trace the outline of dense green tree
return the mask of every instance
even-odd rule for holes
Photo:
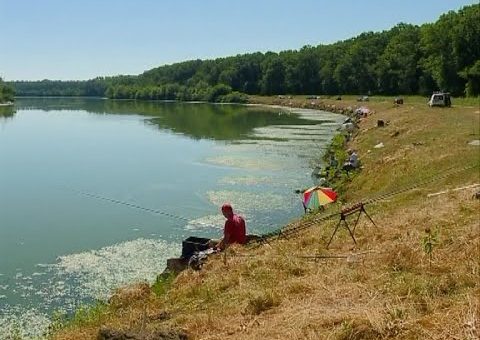
[[[318,54],[317,49],[311,46],[305,46],[299,51],[297,60],[296,69],[297,78],[300,85],[300,93],[304,93],[309,94],[317,93],[321,91],[321,83],[319,69],[320,71],[320,60]]]
[[[260,88],[261,94],[267,95],[276,94],[283,94],[285,90],[284,88],[285,72],[285,68],[284,64],[282,60],[277,54],[273,53],[268,53],[268,55],[261,65],[262,72],[263,76],[260,82]]]
[[[418,27],[404,24],[400,24],[393,29],[394,35],[389,41],[383,53],[380,57],[377,65],[378,87],[379,92],[386,94],[397,94],[395,93],[410,94],[417,93],[418,89],[418,81],[420,73],[420,69],[418,63],[420,56],[420,52],[417,47],[420,39],[420,31]]]
[[[468,96],[476,96],[480,95],[480,60],[477,60],[473,66],[465,68],[462,72],[460,72],[461,77],[467,80],[467,83],[465,87],[465,94]]]
[[[375,68],[378,58],[382,54],[387,42],[387,35],[385,32],[379,33],[368,32],[360,35],[352,40],[342,59],[339,62],[335,70],[334,76],[343,93],[365,93],[376,92],[377,88],[377,82]]]
[[[279,54],[283,61],[284,66],[285,70],[284,69],[285,74],[284,87],[285,92],[292,94],[297,94],[301,93],[302,84],[301,84],[297,73],[298,69],[297,70],[298,56],[298,51],[288,50],[289,51],[284,51]]]
[[[458,13],[451,11],[441,16],[439,20],[435,23],[422,26],[421,46],[423,57],[421,62],[426,74],[429,74],[434,81],[437,89],[448,90],[457,95],[464,94],[466,83],[465,78],[460,75],[474,65],[480,58],[480,5],[474,5],[463,8]]]
[[[339,60],[341,60],[346,50],[346,44],[342,42],[331,45],[321,46],[318,47],[319,59],[320,59],[319,72],[319,76],[321,83],[321,93],[328,94],[337,94],[341,93],[340,86],[336,80],[334,76]]]

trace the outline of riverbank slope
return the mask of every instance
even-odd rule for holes
[[[268,244],[253,248],[232,248],[225,255],[212,258],[200,272],[186,270],[172,280],[167,279],[151,288],[140,285],[123,291],[113,297],[109,306],[100,305],[80,314],[68,326],[56,332],[52,339],[96,339],[102,327],[104,335],[125,332],[139,339],[167,334],[172,339],[187,336],[192,339],[293,339],[455,338],[474,339],[479,337],[480,251],[479,199],[473,198],[479,187],[447,191],[479,183],[480,147],[471,142],[480,139],[480,111],[475,102],[454,101],[452,108],[428,108],[420,98],[405,98],[404,105],[395,105],[392,98],[370,98],[369,102],[356,103],[356,98],[328,99],[261,97],[251,97],[251,103],[257,103],[328,109],[339,113],[363,105],[374,113],[360,120],[358,134],[347,146],[357,149],[363,166],[360,172],[351,176],[341,200],[351,204],[421,183],[425,184],[365,207],[378,228],[363,215],[355,231],[356,247],[344,228],[337,234],[328,250],[326,245],[338,221],[338,216],[322,222],[311,223],[317,216],[311,215],[291,225],[312,226],[290,238],[274,240]],[[332,205],[324,214],[340,211],[340,206]],[[385,127],[377,127],[377,120],[384,121]],[[353,215],[348,221],[352,225],[356,219]]]

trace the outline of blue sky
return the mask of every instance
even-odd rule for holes
[[[478,2],[466,0],[337,0],[333,1],[309,0],[284,1],[280,0],[245,0],[239,1],[213,0],[5,0],[0,0],[0,76],[7,80],[72,79],[88,79],[97,76],[124,74],[137,74],[156,66],[192,59],[207,59],[258,51],[277,51],[300,48],[305,45],[327,44],[352,37],[366,31],[379,31],[390,28],[400,22],[419,24],[436,21],[441,14]]]

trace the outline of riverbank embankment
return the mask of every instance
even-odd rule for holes
[[[449,338],[473,339],[479,336],[480,295],[479,272],[480,227],[478,223],[479,200],[474,195],[478,189],[470,186],[479,182],[480,147],[470,142],[480,139],[480,113],[475,106],[453,104],[453,108],[429,108],[422,102],[406,98],[403,105],[393,104],[393,98],[370,98],[369,102],[360,103],[374,113],[359,121],[358,134],[345,146],[357,149],[362,165],[361,172],[350,178],[340,200],[346,204],[359,202],[393,192],[401,192],[366,207],[377,228],[363,214],[355,231],[356,245],[343,226],[334,237],[329,248],[325,247],[339,221],[339,216],[324,221],[318,217],[340,211],[341,205],[330,205],[322,215],[308,215],[289,226],[304,226],[303,230],[288,238],[280,238],[256,248],[231,247],[224,255],[212,257],[201,271],[186,270],[176,277],[159,283],[152,288],[147,287],[125,290],[113,297],[111,304],[94,309],[56,333],[52,339],[94,339],[107,330],[128,333],[138,339],[146,339],[162,332],[175,338],[208,339],[255,339],[300,338],[304,339]],[[354,99],[341,98],[345,107],[361,104]],[[324,99],[325,104],[338,105],[334,99]],[[358,216],[352,216],[347,220],[352,226]],[[263,99],[268,104],[278,104],[275,100]],[[402,193],[402,188],[413,188]]]

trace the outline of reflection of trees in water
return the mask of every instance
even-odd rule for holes
[[[17,109],[39,109],[47,111],[56,110],[81,110],[98,114],[136,114],[151,117],[148,121],[153,126],[183,134],[195,139],[233,140],[242,138],[251,133],[255,128],[273,125],[295,125],[316,124],[320,121],[309,121],[300,118],[298,114],[280,114],[279,109],[266,108],[237,105],[217,105],[205,103],[196,103],[153,101],[107,100],[91,98],[22,98],[17,101]]]
[[[16,112],[16,108],[13,106],[0,106],[0,117],[5,118],[10,118],[14,116]]]

